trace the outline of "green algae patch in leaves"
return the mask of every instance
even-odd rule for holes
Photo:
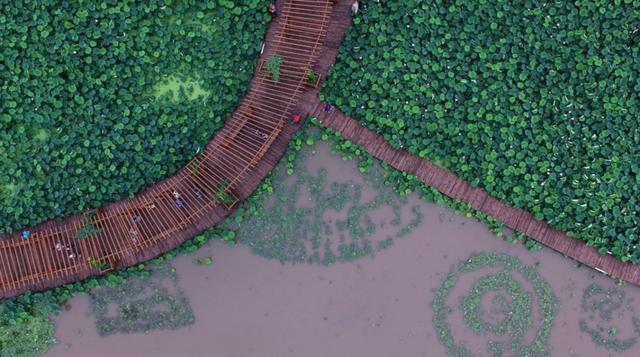
[[[192,78],[178,78],[174,76],[169,76],[153,87],[153,96],[158,100],[165,100],[171,102],[179,102],[185,100],[191,101],[202,97],[205,99],[210,96],[210,92],[202,88],[202,83]]]
[[[115,0],[106,2],[92,1],[27,0],[18,2],[0,1],[0,142],[0,232],[8,232],[29,225],[83,211],[136,193],[142,188],[174,172],[201,149],[238,104],[252,77],[269,18],[266,0],[240,0],[231,2],[150,0],[146,1]]]
[[[539,274],[535,267],[524,266],[517,258],[508,255],[495,253],[482,253],[472,256],[455,266],[443,280],[441,287],[437,289],[432,303],[434,327],[440,341],[445,347],[449,355],[466,356],[478,355],[482,350],[494,356],[539,356],[549,354],[548,340],[556,313],[556,300],[550,286]],[[463,325],[476,336],[473,341],[481,341],[485,344],[476,348],[467,345],[464,337],[458,334],[457,327],[450,321],[456,317],[462,319]],[[468,291],[464,289],[456,289],[458,282],[469,277],[475,278]],[[451,296],[455,291],[457,296]]]
[[[93,290],[88,294],[91,298],[91,313],[96,319],[96,327],[99,334],[103,336],[118,333],[144,333],[155,330],[174,330],[192,324],[195,320],[191,306],[186,296],[178,284],[179,280],[174,268],[168,264],[164,264],[155,268],[149,277],[130,277],[125,284],[101,287]],[[115,305],[115,310],[109,308]]]
[[[594,283],[589,286],[584,292],[581,305],[584,316],[579,322],[579,327],[581,331],[589,335],[596,346],[615,351],[625,351],[636,345],[640,336],[640,318],[636,315],[633,302],[626,298],[625,290],[615,287],[606,288]]]
[[[428,158],[508,204],[523,208],[573,237],[581,238],[604,253],[610,252],[623,261],[640,262],[640,214],[640,160],[638,127],[640,110],[639,41],[640,5],[639,1],[469,1],[363,0],[322,92],[322,97],[385,138],[395,147],[403,147],[413,154]]]

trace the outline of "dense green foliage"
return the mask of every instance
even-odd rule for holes
[[[414,154],[431,159],[508,203],[531,211],[537,219],[544,219],[554,226],[626,261],[640,262],[639,235],[640,183],[639,124],[640,62],[640,0],[553,2],[519,1],[445,1],[392,0],[388,1],[364,1],[345,40],[338,60],[323,91],[323,97],[383,136],[396,147],[404,147]]]
[[[45,353],[55,341],[54,334],[54,327],[43,309],[37,305],[31,310],[22,314],[24,321],[20,324],[16,324],[6,317],[4,305],[0,305],[0,357],[29,357]]]
[[[143,187],[174,171],[201,148],[238,103],[251,77],[269,16],[266,12],[268,0],[216,1],[127,0],[93,1],[29,0],[17,2],[0,0],[0,208],[0,233],[55,217],[63,216],[135,193]]]

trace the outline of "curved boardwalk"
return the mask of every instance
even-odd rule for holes
[[[306,108],[311,115],[319,119],[324,126],[339,131],[343,137],[363,147],[371,154],[378,159],[386,162],[395,168],[414,175],[423,182],[435,188],[447,196],[470,204],[473,209],[493,217],[515,231],[521,232],[541,243],[583,264],[606,273],[616,278],[640,285],[640,266],[622,262],[609,254],[603,256],[595,249],[586,245],[584,241],[572,238],[560,231],[553,229],[543,221],[535,220],[532,214],[524,210],[506,205],[483,190],[472,186],[452,173],[436,165],[429,161],[410,154],[404,150],[396,150],[387,143],[382,136],[368,129],[355,120],[334,109],[329,115],[323,111],[324,104],[314,103]]]
[[[239,200],[246,198],[275,165],[283,153],[292,134],[297,129],[288,121],[301,100],[317,93],[307,85],[305,67],[314,67],[323,75],[327,67],[318,63],[332,63],[337,51],[337,45],[327,49],[323,47],[329,28],[333,36],[341,38],[349,21],[347,1],[319,0],[280,0],[278,4],[278,15],[268,29],[264,52],[259,64],[273,54],[283,57],[280,82],[274,82],[269,74],[259,65],[246,95],[239,107],[207,146],[204,152],[190,162],[173,176],[146,189],[134,198],[111,204],[103,208],[57,222],[48,222],[33,228],[29,239],[21,239],[18,233],[0,237],[0,299],[14,296],[29,290],[40,290],[79,280],[115,269],[130,266],[149,259],[169,250],[208,227],[220,221],[232,210]]]

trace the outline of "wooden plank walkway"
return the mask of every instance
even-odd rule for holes
[[[572,238],[561,232],[550,227],[547,223],[534,219],[532,214],[524,210],[506,205],[483,190],[472,186],[452,173],[426,160],[410,154],[405,150],[396,150],[381,136],[365,127],[358,122],[335,109],[329,114],[324,112],[324,104],[316,102],[305,107],[306,112],[319,119],[324,126],[339,131],[345,139],[361,146],[376,158],[386,162],[397,169],[414,175],[423,182],[435,188],[447,196],[470,204],[473,209],[493,217],[515,231],[523,233],[537,241],[585,265],[604,272],[614,277],[640,286],[640,266],[622,262],[609,254],[603,256],[594,248],[587,246],[584,241]]]
[[[142,262],[169,250],[223,219],[243,199],[249,196],[280,159],[297,127],[288,122],[301,103],[317,93],[317,89],[309,89],[304,68],[311,67],[317,68],[321,75],[326,75],[327,65],[319,65],[333,62],[337,52],[336,41],[327,41],[330,47],[324,47],[327,34],[341,39],[351,19],[347,15],[351,0],[278,0],[278,16],[273,20],[268,30],[261,62],[272,55],[280,55],[283,59],[280,82],[274,82],[269,74],[259,66],[241,104],[207,146],[203,153],[192,160],[174,175],[144,190],[134,198],[121,201],[59,222],[51,221],[32,228],[29,239],[22,239],[18,232],[0,237],[0,299],[18,295],[28,290],[43,290]]]

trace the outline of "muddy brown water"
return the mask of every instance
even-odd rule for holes
[[[521,245],[506,243],[487,230],[487,226],[472,219],[456,215],[444,207],[422,201],[413,195],[403,208],[403,216],[411,206],[419,205],[424,216],[422,224],[405,237],[397,240],[391,247],[375,253],[374,257],[328,266],[302,264],[290,265],[253,255],[246,246],[228,247],[216,241],[192,255],[178,257],[174,263],[181,279],[179,284],[189,299],[196,318],[195,324],[177,330],[101,337],[97,334],[92,317],[87,315],[90,305],[87,297],[73,298],[71,310],[56,318],[58,344],[45,356],[109,356],[225,356],[233,357],[262,356],[300,356],[309,357],[340,356],[446,356],[446,350],[438,339],[433,325],[431,303],[445,276],[461,261],[476,253],[497,252],[516,257],[526,266],[536,266],[541,277],[549,283],[557,299],[557,313],[548,343],[550,356],[640,356],[640,341],[622,353],[596,346],[591,337],[580,329],[579,321],[594,315],[581,308],[583,292],[594,282],[605,288],[620,289],[626,294],[624,304],[634,306],[640,299],[640,288],[633,286],[618,287],[615,282],[548,249],[532,253]],[[486,343],[491,337],[474,335],[463,321],[458,310],[460,298],[466,295],[479,276],[468,274],[461,277],[448,299],[455,311],[447,320],[457,343],[463,341],[477,355],[488,355]],[[341,160],[329,154],[326,144],[320,144],[315,155],[307,161],[310,171],[326,166],[329,181],[352,180],[361,182],[354,162]],[[624,338],[639,337],[631,323],[633,312],[627,311],[624,316],[614,315],[615,332],[611,337]],[[373,214],[375,222],[389,221],[390,210],[383,208]],[[213,257],[213,266],[196,266],[192,261],[195,257]],[[533,305],[533,327],[525,338],[531,338],[539,324],[539,312]],[[383,240],[389,232],[382,228],[374,235],[373,240]],[[330,213],[326,220],[338,219],[339,213]],[[364,189],[363,197],[371,196],[374,190]]]

